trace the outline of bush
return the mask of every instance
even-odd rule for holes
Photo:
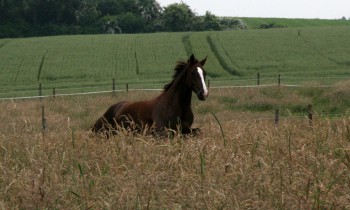
[[[246,24],[243,20],[234,18],[230,18],[225,17],[227,18],[221,18],[219,22],[222,30],[229,30],[244,29],[248,29]]]
[[[26,36],[24,35],[27,34],[30,29],[29,24],[24,21],[19,21],[17,22],[9,22],[0,26],[0,38],[9,38],[16,37],[14,38]]]
[[[119,15],[117,19],[122,32],[125,33],[138,33],[143,31],[144,22],[142,18],[130,12],[129,12]]]
[[[265,24],[261,24],[259,28],[262,29],[277,28],[285,28],[288,26],[284,26],[279,24],[271,23],[263,23]]]

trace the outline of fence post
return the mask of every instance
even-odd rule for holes
[[[208,80],[208,90],[210,87],[210,80]]]
[[[128,83],[126,83],[126,93],[128,93],[129,87],[128,88]]]
[[[312,127],[313,125],[313,113],[312,106],[310,103],[307,108],[308,108],[308,116],[309,126]]]
[[[46,131],[47,127],[47,122],[45,116],[44,108],[44,104],[42,104],[42,125],[43,131]]]
[[[281,78],[279,73],[278,75],[278,87],[280,87],[281,82]]]
[[[257,85],[260,85],[260,73],[257,73]]]
[[[42,102],[42,85],[43,84],[39,83],[39,97]]]
[[[115,93],[115,79],[114,77],[112,82],[114,82],[112,84],[113,96],[117,95]]]
[[[137,54],[135,50],[134,56],[136,64],[136,73],[138,76],[139,72],[139,67],[138,63]]]
[[[279,119],[279,109],[276,109],[275,112],[275,118],[274,119],[275,127],[278,127]]]
[[[56,88],[53,88],[53,97],[55,100],[56,92]]]

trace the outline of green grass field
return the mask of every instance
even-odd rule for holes
[[[208,74],[208,79],[212,80],[212,85],[240,85],[257,84],[253,79],[260,73],[262,80],[262,84],[276,83],[278,73],[282,78],[282,83],[289,84],[300,84],[306,81],[316,81],[322,84],[328,84],[349,77],[350,59],[350,28],[346,26],[328,26],[321,27],[287,28],[280,29],[213,32],[159,33],[154,34],[65,36],[0,40],[0,93],[3,97],[36,95],[39,82],[43,84],[44,89],[50,90],[54,87],[72,92],[82,89],[87,90],[110,90],[112,85],[112,77],[117,81],[117,88],[124,88],[125,83],[130,83],[130,87],[147,88],[159,88],[170,80],[176,61],[186,59],[192,52],[200,59],[208,56],[206,67]]]

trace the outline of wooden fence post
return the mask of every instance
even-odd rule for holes
[[[139,68],[137,56],[136,52],[135,50],[134,56],[136,64],[136,74],[139,75]]]
[[[42,85],[43,84],[39,83],[39,97],[42,102]]]
[[[279,119],[279,109],[276,109],[275,112],[275,118],[274,119],[275,127],[278,127]]]
[[[44,104],[42,104],[42,125],[43,131],[46,131],[47,127],[47,122],[45,117]]]
[[[307,108],[308,108],[308,116],[309,126],[312,127],[313,125],[313,113],[312,106],[310,103]]]
[[[113,96],[116,96],[115,91],[115,79],[114,77],[112,82],[114,82],[112,84]]]
[[[280,87],[281,82],[281,78],[279,73],[278,75],[278,87]]]
[[[210,80],[208,80],[208,90],[210,87]]]
[[[128,83],[126,83],[126,92],[127,94],[129,90]]]
[[[55,100],[56,92],[56,88],[53,88],[53,97]]]
[[[257,73],[257,85],[260,85],[260,73]]]

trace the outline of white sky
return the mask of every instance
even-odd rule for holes
[[[208,11],[217,16],[246,17],[270,17],[293,18],[309,18],[332,19],[339,19],[343,17],[350,18],[350,0],[239,0],[183,0],[183,2],[190,6],[191,10],[195,12],[199,15],[204,15],[206,11]],[[180,3],[182,0],[156,0],[163,7],[173,3]]]

